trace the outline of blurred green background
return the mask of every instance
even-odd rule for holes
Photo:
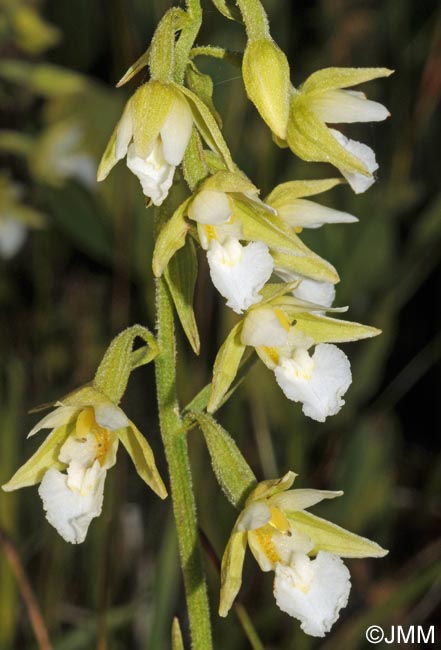
[[[441,11],[436,0],[302,0],[289,2],[266,0],[274,37],[289,56],[295,85],[313,71],[326,66],[386,66],[397,70],[393,77],[366,85],[369,96],[387,105],[393,115],[386,123],[350,127],[351,135],[375,148],[380,165],[377,184],[357,198],[345,185],[318,200],[359,216],[360,224],[335,226],[308,233],[303,239],[336,266],[342,279],[337,291],[337,304],[350,306],[349,318],[383,328],[382,337],[344,347],[352,362],[354,379],[342,411],[323,426],[303,417],[298,406],[286,401],[267,369],[259,364],[219,416],[260,479],[279,476],[290,468],[299,473],[298,486],[345,490],[345,496],[313,511],[391,549],[386,559],[350,562],[353,586],[350,603],[326,640],[312,640],[274,604],[271,575],[261,573],[252,557],[246,563],[241,597],[267,650],[356,649],[369,647],[363,634],[369,625],[434,625],[441,640],[441,547],[440,356],[441,208],[440,179],[441,121],[437,110],[441,93]],[[153,328],[152,211],[145,208],[137,179],[121,163],[99,187],[93,180],[97,162],[126,99],[143,79],[142,74],[120,91],[113,87],[130,64],[146,49],[157,21],[172,3],[166,0],[50,0],[43,2],[0,0],[0,232],[12,218],[16,242],[26,239],[17,252],[0,249],[0,478],[3,483],[40,443],[24,437],[39,415],[26,413],[33,406],[53,400],[90,379],[110,339],[123,328],[138,321]],[[67,545],[45,521],[36,488],[0,496],[0,650],[30,650],[38,647],[8,559],[18,557],[33,589],[55,650],[167,650],[172,616],[179,615],[185,633],[185,609],[169,502],[163,503],[147,491],[122,453],[107,479],[104,516],[92,523],[86,543],[79,547]],[[237,162],[265,194],[281,180],[335,176],[326,165],[304,163],[273,145],[270,134],[246,99],[238,70],[225,63],[203,60],[200,66],[215,78],[215,102],[224,119],[224,132]],[[202,256],[195,304],[202,342],[201,356],[196,359],[180,331],[180,394],[184,405],[208,380],[216,351],[235,319],[216,298]],[[200,432],[191,433],[191,455],[201,527],[220,556],[236,515],[217,487]],[[167,473],[158,432],[152,368],[135,371],[122,405],[152,443],[162,473]],[[251,648],[234,613],[224,620],[216,616],[219,578],[207,557],[207,566],[216,648],[234,650]],[[197,44],[219,44],[239,51],[245,46],[242,28],[226,20],[205,0],[205,22]]]

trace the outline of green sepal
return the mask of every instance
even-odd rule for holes
[[[74,425],[72,422],[65,425],[57,427],[46,437],[44,441],[33,455],[25,464],[21,466],[8,482],[1,487],[5,491],[11,491],[39,483],[48,469],[53,468],[60,470],[64,469],[65,465],[58,460],[60,449],[68,436],[73,431]]]
[[[256,478],[230,434],[210,415],[199,412],[192,412],[191,414],[197,422],[204,435],[207,446],[209,452],[214,473],[221,488],[232,505],[239,509],[244,505],[245,500],[256,483]]]
[[[222,128],[222,120],[213,103],[213,81],[210,76],[201,72],[193,62],[190,62],[186,70],[186,82],[189,89],[199,97],[206,105],[213,115],[220,128]]]
[[[200,191],[204,190],[217,191],[228,193],[240,193],[245,194],[247,193],[258,194],[258,190],[252,182],[242,173],[235,173],[224,170],[220,170],[208,177],[200,187]]]
[[[145,438],[133,422],[130,421],[130,426],[118,430],[118,437],[125,448],[134,464],[136,470],[141,479],[162,499],[167,498],[167,491],[165,486],[157,469],[152,449]]]
[[[395,71],[385,68],[351,68],[329,67],[317,71],[309,76],[300,87],[302,93],[319,93],[331,90],[355,86],[377,78],[390,76]]]
[[[281,251],[272,249],[271,253],[274,261],[275,269],[279,268],[293,273],[313,279],[320,282],[329,282],[335,284],[339,282],[340,278],[335,268],[328,262],[310,250],[296,254],[285,253]]]
[[[340,343],[353,341],[373,337],[379,335],[382,331],[374,327],[368,326],[353,322],[336,319],[330,317],[304,312],[295,316],[296,321],[295,328],[313,338],[316,343],[322,343],[326,342],[333,343]]]
[[[289,470],[284,476],[280,478],[267,480],[260,482],[250,494],[247,500],[247,505],[257,500],[268,499],[273,496],[289,489],[293,484],[297,474]]]
[[[136,338],[141,338],[149,349],[158,352],[158,347],[155,339],[152,333],[146,328],[139,325],[134,325],[121,332],[111,343],[104,355],[93,380],[93,388],[106,397],[115,404],[118,404],[124,394],[132,368],[132,356],[134,343]],[[139,355],[136,360],[139,361]]]
[[[173,255],[184,246],[189,228],[188,222],[185,219],[186,211],[191,200],[191,196],[183,202],[175,211],[170,219],[166,221],[159,233],[156,242],[153,254],[152,267],[155,277],[160,277],[163,273]]]
[[[115,126],[100,160],[97,171],[97,181],[100,182],[104,180],[108,175],[117,162],[116,151],[116,146],[118,131],[119,121]],[[126,106],[124,110],[127,110],[127,104]]]
[[[298,527],[301,532],[309,536],[314,543],[314,548],[309,552],[314,555],[321,551],[326,551],[337,555],[341,557],[353,558],[374,557],[384,557],[388,552],[376,543],[366,538],[357,535],[342,528],[335,524],[307,512],[301,511],[292,512],[286,511],[284,513],[295,527]]]
[[[172,650],[184,650],[184,645],[183,641],[182,634],[178,618],[175,616],[172,623],[171,638],[171,644]]]
[[[280,249],[291,252],[296,254],[305,252],[309,250],[293,232],[291,228],[281,219],[263,208],[257,203],[236,194],[233,195],[234,203],[234,213],[240,220],[243,226],[244,235],[244,239],[251,241],[262,241],[267,244],[269,248]]]
[[[188,101],[197,127],[208,146],[221,155],[225,163],[226,167],[232,171],[236,170],[228,147],[225,141],[217,123],[211,112],[201,99],[194,93],[186,87],[174,84],[174,87],[184,95]]]
[[[212,0],[213,5],[215,6],[222,15],[231,20],[241,22],[241,15],[239,11],[235,7],[231,7],[227,4],[226,0]]]
[[[316,195],[322,193],[331,189],[337,185],[345,183],[344,179],[334,178],[329,179],[317,180],[308,180],[290,181],[277,185],[265,199],[265,202],[269,204],[276,209],[280,206],[285,205],[297,199]]]
[[[242,573],[243,565],[247,544],[247,532],[236,532],[234,529],[229,539],[222,558],[221,569],[221,581],[219,611],[220,617],[226,617],[240,589],[242,581]]]
[[[157,137],[169,111],[173,103],[177,98],[176,90],[170,84],[166,84],[153,80],[139,87],[129,101],[133,124],[133,140],[136,150],[136,154],[142,158],[146,158],[153,143]]]
[[[248,97],[256,107],[264,121],[279,138],[286,139],[290,105],[290,71],[288,61],[282,50],[269,37],[257,40],[249,40],[246,47],[243,60],[242,71],[245,87]]]
[[[308,96],[296,95],[291,98],[291,108],[287,134],[287,141],[292,151],[303,160],[307,161],[326,162],[332,164],[338,168],[357,172],[370,177],[369,172],[360,159],[350,153],[337,141],[328,128],[314,113],[308,106]]]
[[[185,247],[180,249],[176,255],[171,259],[165,271],[165,276],[180,322],[190,344],[195,354],[199,354],[200,350],[200,338],[193,308],[194,294],[197,277],[198,264],[195,245],[189,237]]]
[[[243,321],[239,321],[232,329],[219,350],[214,364],[210,395],[207,410],[210,413],[214,412],[218,407],[233,381],[238,371],[239,365],[246,347],[241,341],[241,332]]]

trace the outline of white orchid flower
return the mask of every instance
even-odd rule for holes
[[[283,478],[258,483],[250,495],[236,522],[224,553],[221,574],[222,580],[219,612],[221,616],[226,616],[241,586],[244,556],[247,544],[263,572],[274,571],[274,595],[279,608],[300,621],[303,631],[312,636],[323,637],[337,620],[341,609],[346,606],[351,588],[350,575],[341,558],[383,557],[387,552],[374,542],[354,534],[309,513],[307,509],[324,500],[340,496],[344,493],[310,489],[290,489],[296,476],[293,472],[288,472]]]
[[[40,483],[39,492],[48,521],[67,542],[75,544],[84,542],[91,520],[99,516],[102,508],[105,478],[108,471],[115,463],[120,440],[133,460],[139,475],[162,499],[168,494],[156,467],[152,451],[146,440],[121,409],[93,387],[85,387],[75,392],[57,404],[57,408],[44,417],[30,432],[29,437],[46,428],[53,430],[35,453],[2,488],[5,492]]]

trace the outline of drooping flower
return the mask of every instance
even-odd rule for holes
[[[174,86],[153,80],[139,87],[127,103],[122,116],[110,140],[98,170],[98,181],[104,180],[114,165],[127,155],[127,166],[139,178],[144,194],[151,199],[153,204],[159,206],[165,199],[172,184],[175,168],[181,163],[190,138],[193,125],[193,118],[191,109],[183,94]]]
[[[378,168],[373,150],[366,145],[347,138],[338,131],[328,128],[327,124],[381,121],[389,117],[389,112],[382,104],[367,99],[364,94],[347,88],[381,77],[388,77],[393,71],[383,68],[327,68],[314,73],[297,89],[292,90],[290,113],[286,141],[293,152],[301,158],[307,161],[329,162],[340,170],[356,193],[365,192],[375,181],[374,173]]]
[[[152,450],[144,437],[118,406],[93,387],[86,387],[78,390],[56,403],[56,408],[37,423],[27,437],[31,436],[48,427],[52,431],[35,453],[2,488],[5,492],[40,483],[39,492],[48,521],[67,542],[80,543],[84,541],[90,522],[101,513],[106,473],[115,463],[120,441],[130,455],[141,478],[162,498],[166,498],[167,492],[156,467]]]
[[[345,530],[306,511],[310,507],[324,500],[339,497],[343,493],[309,489],[290,489],[296,476],[293,472],[288,472],[282,479],[260,482],[249,496],[235,524],[222,560],[220,605],[219,612],[222,617],[227,615],[241,586],[243,562],[247,544],[262,570],[275,572],[274,595],[279,608],[300,621],[302,630],[311,636],[322,637],[329,631],[338,618],[341,609],[346,606],[351,588],[350,575],[341,558],[383,557],[387,552],[374,542]]]

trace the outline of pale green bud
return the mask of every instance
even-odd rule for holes
[[[256,107],[263,119],[278,138],[286,141],[289,112],[290,82],[289,64],[285,55],[279,47],[269,38],[255,40],[249,40],[244,54],[242,71],[247,95]]]

